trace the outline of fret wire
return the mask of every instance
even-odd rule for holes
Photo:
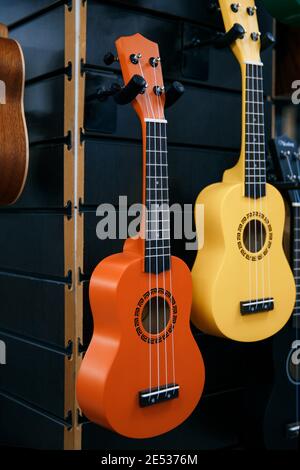
[[[160,202],[164,202],[169,203],[169,199],[168,198],[166,199],[160,199]],[[148,198],[147,201],[150,202],[156,202],[157,200],[158,199],[154,199]]]
[[[147,139],[154,139],[152,138],[159,139],[167,139],[167,137],[165,136],[161,136],[147,135]]]
[[[165,247],[166,246],[165,241],[169,240],[170,242],[170,239],[160,239],[156,240],[152,238],[150,239],[151,238],[146,238],[146,240],[148,243],[155,242],[163,242],[163,247]],[[153,248],[155,248],[154,246]]]
[[[148,176],[148,175],[145,177],[150,179],[153,178],[157,180],[157,179],[168,178],[167,176],[161,176],[163,175],[159,176]]]
[[[247,135],[263,136],[266,136],[264,135],[266,134],[262,133],[248,132]]]
[[[265,174],[265,176],[261,175],[257,176],[258,175],[246,175],[246,178],[254,179],[252,178],[259,179],[263,179],[265,182],[266,176]]]
[[[170,212],[170,209],[159,209],[159,212]],[[157,209],[152,209],[154,210],[148,210],[148,213],[151,212],[157,213]]]
[[[146,190],[153,191],[157,190],[158,191],[162,191],[160,190],[167,191],[168,191],[169,188],[162,188],[152,187],[154,188],[147,187]]]
[[[157,249],[161,250],[170,249],[171,247],[171,245],[169,244],[167,245],[166,245],[159,247],[155,248],[157,247],[146,246],[146,249],[151,251],[152,250]],[[147,240],[145,241],[149,241],[151,240]]]
[[[169,253],[161,254],[149,255],[145,255],[145,258],[153,258],[166,257],[171,255],[170,251]]]
[[[162,241],[167,240],[171,241],[170,240],[170,237],[161,237],[157,238],[147,239],[147,241],[154,241],[156,242],[162,240]],[[156,246],[155,248],[157,248]]]
[[[153,163],[146,163],[146,166],[153,166],[162,167],[166,167],[169,165],[165,163],[166,164],[162,163],[157,164]]]

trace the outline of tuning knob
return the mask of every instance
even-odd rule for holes
[[[254,41],[258,41],[258,40],[261,35],[261,33],[259,32],[252,32],[251,35],[251,39]]]
[[[155,68],[156,67],[157,67],[161,60],[160,57],[151,57],[149,60],[150,65]]]
[[[247,12],[249,16],[253,16],[254,15],[256,10],[257,10],[257,7],[255,6],[253,7],[247,7]]]
[[[240,7],[240,3],[232,3],[231,6],[231,10],[235,13],[237,13],[238,12]]]
[[[110,52],[109,52],[107,53],[106,53],[103,59],[104,63],[109,66],[109,65],[113,64],[113,63],[118,61],[118,57],[114,56],[114,54]]]
[[[138,64],[140,59],[141,59],[142,55],[141,53],[137,53],[135,54],[131,54],[130,56],[130,60],[133,64],[137,65],[135,64]]]

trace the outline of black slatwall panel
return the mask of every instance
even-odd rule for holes
[[[15,445],[42,448],[63,448],[63,436],[65,423],[64,408],[64,364],[66,352],[64,334],[64,292],[66,281],[64,274],[64,233],[63,228],[65,213],[63,205],[64,69],[64,2],[47,0],[2,0],[0,7],[0,18],[10,26],[10,36],[20,42],[24,52],[26,71],[25,108],[30,144],[30,158],[28,179],[21,198],[14,206],[0,208],[0,292],[1,298],[0,337],[6,344],[7,364],[0,368],[0,444]]]
[[[2,248],[0,255],[0,294],[2,299],[0,319],[0,338],[7,344],[7,366],[1,366],[0,387],[0,443],[41,448],[63,448],[63,431],[68,422],[63,409],[64,363],[66,351],[64,341],[64,296],[65,282],[63,264],[63,222],[65,215],[63,204],[63,153],[64,9],[63,2],[51,0],[3,0],[0,7],[1,21],[12,24],[10,35],[19,40],[24,49],[26,72],[25,110],[30,138],[30,165],[28,179],[23,195],[14,207],[0,209],[0,240]],[[195,34],[203,38],[223,28],[221,18],[208,12],[206,0],[166,0],[87,0],[88,12],[87,36],[86,95],[99,87],[121,79],[117,64],[107,68],[102,62],[103,53],[114,49],[114,40],[121,35],[139,32],[159,43],[166,85],[175,79],[183,81],[187,91],[179,103],[167,112],[169,141],[170,202],[193,203],[201,188],[220,179],[224,170],[236,162],[240,144],[240,126],[241,86],[238,66],[228,50],[218,51],[212,48],[182,53],[182,43],[188,42]],[[83,424],[83,448],[222,449],[244,445],[242,428],[246,426],[245,398],[252,390],[252,384],[270,381],[270,341],[249,345],[234,343],[202,334],[193,329],[206,363],[207,376],[204,397],[191,417],[178,429],[155,439],[139,441],[123,438],[90,423]],[[81,209],[84,215],[85,246],[84,267],[84,347],[91,337],[92,323],[88,300],[88,281],[91,271],[100,260],[122,249],[123,241],[98,240],[95,231],[98,220],[94,212],[99,203],[106,202],[118,208],[118,195],[127,195],[129,203],[141,201],[141,151],[139,122],[130,106],[118,108],[111,99],[104,103],[90,103],[86,106],[85,125],[86,144],[85,157],[85,195]],[[183,258],[191,268],[195,254],[184,250],[184,242],[178,241],[173,244],[173,253]],[[271,95],[271,53],[264,53],[266,94]],[[261,31],[271,30],[271,19],[260,10]],[[266,128],[270,136],[271,110],[267,105]]]
[[[108,86],[114,81],[122,82],[118,63],[108,67],[102,63],[103,54],[114,49],[114,42],[117,37],[138,32],[159,44],[165,82],[168,86],[172,80],[181,80],[187,90],[182,99],[166,113],[168,123],[170,201],[193,204],[200,190],[209,184],[220,180],[225,169],[235,164],[239,155],[241,124],[241,81],[239,67],[229,50],[217,50],[209,47],[190,52],[182,52],[182,44],[188,42],[195,34],[204,39],[222,28],[221,18],[210,13],[205,0],[180,1],[138,0],[88,0],[86,84],[86,96],[92,94],[97,88]],[[114,448],[181,449],[218,449],[246,446],[242,430],[245,426],[246,412],[245,399],[252,383],[271,380],[270,341],[250,345],[236,343],[205,335],[193,329],[206,364],[207,375],[204,396],[189,420],[177,429],[161,437],[140,441],[123,438],[90,423],[83,425],[83,448],[106,449]],[[109,203],[118,209],[118,195],[127,195],[129,204],[141,201],[141,159],[140,124],[131,106],[118,107],[111,99],[101,103],[92,102],[86,103],[85,122],[85,194],[83,204],[85,240],[84,265],[84,347],[88,344],[92,331],[92,320],[88,299],[88,279],[93,269],[100,260],[122,249],[123,240],[97,240],[96,225],[100,219],[94,214],[99,203]],[[196,253],[184,251],[184,241],[172,242],[174,254],[184,259],[191,268]],[[271,95],[271,52],[262,54],[265,65],[265,93]],[[259,7],[261,31],[272,30],[271,18]],[[266,133],[271,136],[271,106],[266,104]]]

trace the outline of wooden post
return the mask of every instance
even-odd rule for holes
[[[8,29],[6,25],[1,23],[0,24],[0,37],[4,38],[8,38]]]
[[[84,147],[80,140],[80,130],[83,125],[85,78],[81,71],[81,59],[85,60],[86,48],[86,2],[81,0],[73,0],[71,9],[65,6],[65,66],[72,63],[72,77],[70,81],[65,75],[65,106],[64,129],[65,135],[71,131],[72,148],[65,147],[64,156],[64,204],[72,202],[72,218],[65,218],[64,229],[65,273],[72,272],[72,288],[65,287],[65,339],[66,345],[70,339],[73,343],[73,354],[71,360],[65,359],[65,416],[71,411],[73,424],[71,430],[65,430],[64,443],[64,449],[81,449],[81,427],[78,423],[78,408],[75,389],[77,372],[80,364],[80,356],[78,352],[78,346],[82,339],[82,325],[83,291],[82,285],[79,281],[79,270],[83,265],[83,220],[78,210],[79,200],[83,199],[84,185]]]

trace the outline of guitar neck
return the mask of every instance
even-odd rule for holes
[[[263,65],[258,63],[247,63],[242,66],[243,74],[243,112],[244,116],[243,123],[243,133],[242,140],[244,147],[242,154],[244,154],[244,174],[245,196],[255,199],[266,196],[266,169],[265,146],[264,113],[263,75]]]
[[[158,119],[145,119],[143,129],[144,179],[144,204],[146,208],[145,221],[145,264],[144,266],[145,272],[158,273],[169,270],[171,263],[170,238],[170,222],[169,199],[168,174],[167,143],[167,121]]]

